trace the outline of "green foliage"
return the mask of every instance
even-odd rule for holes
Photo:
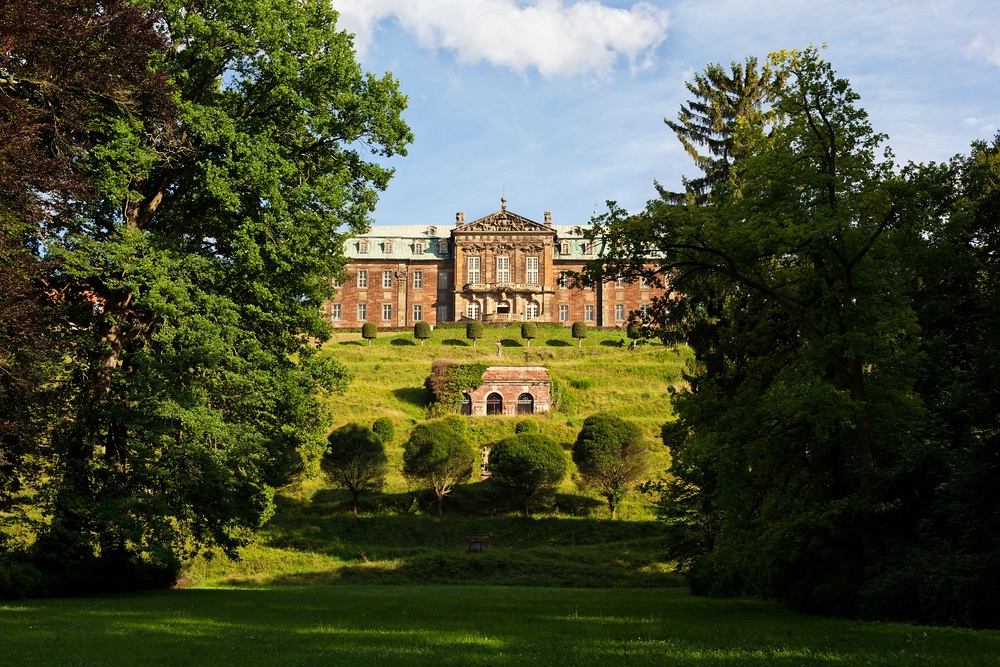
[[[372,424],[371,430],[381,439],[383,443],[390,444],[395,440],[395,433],[396,431],[394,422],[389,417],[378,417]]]
[[[353,504],[353,515],[358,517],[358,500],[361,493],[381,490],[388,470],[388,461],[382,439],[371,429],[359,424],[348,424],[332,432],[328,438],[329,446],[322,459],[321,468],[328,481],[335,486],[346,489],[351,493]]]
[[[378,328],[376,324],[372,322],[365,322],[362,327],[361,334],[362,332],[362,338],[368,341],[368,345],[370,346],[372,340],[377,339],[378,335]]]
[[[645,338],[643,330],[643,326],[641,323],[632,321],[627,325],[626,334],[629,339],[636,340]]]
[[[453,422],[443,419],[418,424],[413,430],[404,448],[403,459],[403,473],[409,480],[432,487],[437,499],[437,509],[438,517],[442,517],[442,505],[444,497],[451,492],[455,485],[470,478],[476,456],[475,452],[462,433],[453,426]]]
[[[419,321],[414,324],[413,334],[415,338],[421,341],[421,346],[431,335],[431,328],[428,322]]]
[[[540,429],[537,423],[531,419],[521,419],[515,426],[515,434],[523,434],[538,433]]]
[[[477,340],[483,337],[484,333],[484,324],[480,321],[474,321],[466,324],[466,338],[473,341],[473,346],[475,346]]]
[[[522,433],[496,443],[490,450],[490,469],[493,480],[522,502],[524,517],[530,515],[532,501],[539,494],[553,489],[565,476],[567,465],[566,457],[560,445],[550,438],[532,433]]]
[[[581,346],[583,341],[588,335],[588,328],[586,322],[578,321],[572,324],[572,337],[578,340],[578,346]]]
[[[439,415],[454,413],[458,411],[462,402],[464,392],[480,387],[483,383],[483,376],[488,366],[485,362],[476,362],[463,364],[448,360],[435,360],[432,365],[431,375],[425,380],[425,385],[431,392],[434,398],[433,413]]]
[[[617,508],[625,497],[631,487],[643,479],[648,470],[650,450],[640,429],[635,423],[603,413],[598,413],[586,419],[573,447],[572,457],[585,483],[598,489],[608,502],[612,520],[616,517]]]
[[[521,324],[521,338],[527,341],[526,347],[530,347],[530,341],[537,337],[537,325],[532,322],[525,322]]]

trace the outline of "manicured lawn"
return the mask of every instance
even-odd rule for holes
[[[1000,633],[798,617],[764,603],[694,598],[681,589],[571,589],[429,586],[334,586],[284,587],[250,590],[185,590],[92,599],[34,600],[0,604],[0,664],[7,665],[409,665],[610,666],[673,665],[998,665]]]

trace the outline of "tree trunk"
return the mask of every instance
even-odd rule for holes
[[[436,492],[437,500],[437,514],[439,520],[443,518],[443,512],[442,507],[444,494],[442,493]]]
[[[358,492],[352,492],[353,510],[353,515],[356,519],[359,513],[358,506]]]

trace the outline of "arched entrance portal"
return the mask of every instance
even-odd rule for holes
[[[495,392],[488,395],[486,401],[486,415],[503,415],[503,397],[498,393]]]
[[[472,415],[472,401],[471,397],[468,393],[462,392],[463,400],[462,400],[460,413],[463,415]]]
[[[517,403],[517,414],[521,415],[524,414],[534,414],[534,397],[529,393],[523,393],[518,396]]]
[[[496,310],[497,315],[509,315],[511,311],[511,307],[510,302],[506,300],[502,300],[497,303]]]

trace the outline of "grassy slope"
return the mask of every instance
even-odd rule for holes
[[[0,603],[0,663],[14,665],[332,665],[452,666],[465,665],[529,666],[590,665],[640,667],[647,665],[696,665],[700,667],[787,665],[845,666],[862,665],[996,665],[1000,649],[1000,632],[905,626],[795,616],[766,603],[694,598],[681,589],[572,589],[422,586],[283,587],[253,590],[187,590],[90,599],[52,599]]]

